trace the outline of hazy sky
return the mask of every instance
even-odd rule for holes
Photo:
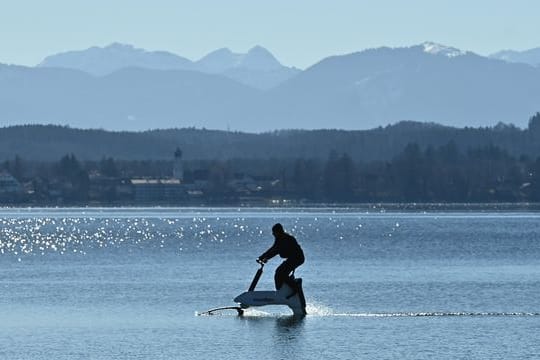
[[[304,68],[329,55],[342,54],[380,46],[408,46],[426,41],[433,41],[486,55],[507,48],[522,50],[540,46],[540,0],[399,0],[274,0],[268,1],[246,0],[151,0],[0,0],[0,62],[34,66],[48,55],[67,50],[84,49],[95,45],[104,46],[114,42],[127,43],[150,50],[167,50],[194,60],[217,48],[227,47],[236,52],[244,52],[256,44],[268,48],[283,64]]]

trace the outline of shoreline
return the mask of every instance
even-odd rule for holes
[[[157,204],[84,204],[56,205],[39,204],[25,205],[21,204],[11,205],[0,205],[0,211],[14,209],[12,210],[67,209],[78,209],[82,210],[87,209],[150,209],[163,209],[208,210],[212,209],[219,210],[291,210],[297,209],[312,210],[320,210],[324,209],[340,211],[348,211],[352,210],[373,212],[426,211],[540,211],[540,203],[348,203],[338,204],[316,203],[284,203],[261,204],[257,203],[235,204]]]

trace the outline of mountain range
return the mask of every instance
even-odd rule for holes
[[[523,51],[505,50],[499,51],[489,56],[492,58],[502,60],[509,62],[529,64],[535,66],[540,66],[540,48],[535,48]]]
[[[80,70],[96,76],[102,76],[110,74],[116,71],[131,67],[159,70],[182,70],[195,71],[212,74],[219,74],[244,84],[260,89],[268,89],[275,86],[291,77],[301,70],[295,68],[283,66],[269,51],[260,46],[255,46],[244,54],[234,53],[227,48],[219,49],[210,53],[196,62],[172,53],[163,51],[148,51],[124,44],[114,43],[105,47],[92,47],[86,50],[65,52],[49,56],[36,66],[41,67],[47,67],[64,68]]]
[[[83,128],[100,128],[112,130],[140,130],[160,128],[200,127],[258,132],[289,128],[313,129],[318,128],[366,129],[406,120],[433,122],[460,127],[490,126],[503,122],[525,127],[530,116],[540,109],[540,67],[487,57],[434,43],[425,43],[409,47],[393,48],[384,47],[325,58],[303,71],[281,65],[270,52],[258,45],[244,54],[236,54],[227,49],[216,50],[196,62],[168,52],[150,52],[127,45],[113,44],[109,46],[59,54],[48,57],[35,67],[0,64],[0,125],[42,123],[60,124]]]

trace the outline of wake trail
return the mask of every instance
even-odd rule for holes
[[[461,311],[449,312],[436,311],[416,312],[340,312],[324,305],[312,303],[308,303],[306,308],[307,314],[306,318],[328,317],[345,318],[392,318],[437,317],[467,317],[471,318],[505,317],[540,317],[540,312],[494,312],[490,311],[480,312]],[[245,310],[243,317],[247,318],[252,317],[256,318],[263,317],[274,317],[291,316],[290,312],[269,312],[258,309],[250,308]],[[230,311],[226,311],[221,313],[211,314],[212,315],[230,316],[235,315]],[[203,313],[195,313],[198,315],[206,315]]]
[[[369,318],[388,318],[421,317],[540,317],[540,312],[494,312],[490,311],[480,312],[459,311],[453,312],[429,311],[423,312],[339,312],[321,304],[308,303],[306,311],[307,309],[308,316],[321,317],[346,317]]]
[[[536,312],[398,312],[386,313],[383,312],[379,313],[334,313],[321,315],[317,314],[313,314],[313,316],[345,317],[385,318],[386,317],[540,317],[540,313]]]

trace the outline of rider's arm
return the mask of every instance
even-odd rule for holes
[[[265,262],[278,254],[279,250],[277,244],[277,240],[269,249],[260,256],[258,258]]]

